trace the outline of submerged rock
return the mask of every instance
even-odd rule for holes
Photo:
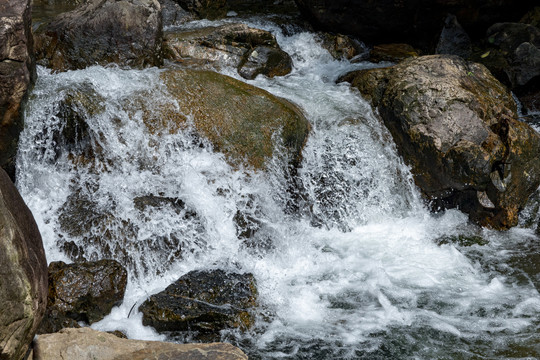
[[[0,5],[0,128],[0,167],[6,170],[13,181],[15,177],[15,159],[19,135],[23,128],[23,116],[22,109],[35,79],[35,64],[33,60],[33,43],[31,27],[31,0],[1,0]]]
[[[0,169],[0,315],[0,359],[20,360],[24,357],[33,338],[44,314],[47,301],[47,264],[41,237],[33,216],[4,170]]]
[[[228,328],[238,328],[242,330],[247,330],[253,325],[254,319],[253,311],[257,301],[257,291],[255,281],[252,274],[227,273],[222,270],[214,270],[210,271],[193,271],[183,276],[160,293],[153,295],[138,308],[143,314],[143,325],[154,327],[158,332],[194,331],[215,333]]]
[[[292,71],[292,60],[288,54],[280,49],[274,36],[268,31],[248,27],[244,24],[227,24],[216,27],[206,27],[192,30],[171,32],[166,34],[164,44],[166,57],[188,66],[206,69],[220,69],[228,67],[236,68],[241,76],[251,80],[260,74],[270,77],[286,75]]]
[[[344,79],[360,90],[377,108],[407,164],[411,166],[415,181],[426,197],[439,207],[457,207],[468,214],[472,220],[482,225],[500,229],[507,229],[517,224],[518,211],[524,207],[528,198],[540,185],[540,135],[529,126],[517,119],[516,106],[511,95],[505,87],[494,78],[484,66],[466,61],[458,57],[434,55],[407,60],[393,67],[360,71],[349,74]]]
[[[206,360],[248,360],[247,356],[239,349],[229,344],[223,343],[201,344],[181,344],[153,341],[131,340],[123,339],[111,334],[94,330],[90,328],[81,328],[79,329],[63,329],[59,333],[42,335],[37,338],[34,348],[34,360],[81,359],[120,360],[156,360],[161,359]]]
[[[47,333],[56,332],[65,327],[77,327],[76,321],[83,321],[90,324],[99,321],[109,314],[112,308],[122,303],[127,283],[127,270],[114,260],[99,260],[101,261],[69,264],[60,261],[50,263],[49,268],[49,274],[48,279],[49,289],[46,315],[37,333]]]
[[[169,92],[177,99],[183,113],[192,115],[194,128],[215,146],[216,150],[223,152],[234,166],[242,164],[255,169],[264,169],[267,163],[275,154],[278,147],[283,147],[284,151],[281,155],[288,162],[294,165],[298,164],[301,158],[301,153],[309,132],[310,125],[299,109],[294,105],[263,90],[221,74],[213,72],[184,69],[166,71],[161,74]],[[178,131],[186,121],[186,117],[180,113],[169,112],[164,109],[164,113],[159,116],[159,121],[146,121],[151,132],[157,133],[166,129],[170,131]]]
[[[74,69],[80,69],[93,65],[105,65],[111,63],[115,63],[123,66],[139,68],[149,66],[159,66],[162,62],[162,25],[161,8],[158,0],[92,0],[70,12],[62,13],[49,23],[39,28],[35,35],[36,55],[39,64],[49,67],[56,71],[62,71]]]

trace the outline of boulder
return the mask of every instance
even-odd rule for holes
[[[181,7],[190,12],[196,14],[200,18],[205,18],[213,20],[225,17],[227,13],[226,0],[175,0]]]
[[[253,274],[228,273],[222,270],[213,270],[211,271],[193,271],[183,276],[163,291],[150,297],[139,307],[139,311],[143,313],[143,325],[153,327],[159,332],[197,331],[204,333],[216,333],[223,329],[236,328],[247,330],[253,325],[254,319],[253,311],[257,301],[257,290]]]
[[[313,25],[322,30],[326,31],[343,33],[355,36],[361,40],[371,44],[376,43],[401,42],[408,43],[416,47],[430,48],[434,46],[443,21],[448,13],[455,14],[458,20],[470,36],[477,38],[483,36],[486,28],[494,23],[504,21],[516,21],[535,5],[536,1],[528,0],[517,2],[510,0],[441,0],[437,1],[425,0],[380,1],[356,0],[295,0],[302,13]]]
[[[161,76],[168,90],[177,100],[183,113],[191,115],[195,129],[215,146],[216,150],[223,152],[232,165],[242,165],[256,169],[264,169],[267,162],[275,155],[278,147],[284,148],[278,155],[283,157],[286,162],[297,165],[301,158],[301,153],[309,132],[310,125],[299,109],[288,101],[274,96],[263,90],[224,75],[213,72],[184,69],[164,71]],[[157,133],[167,130],[174,132],[183,127],[187,117],[177,112],[162,109],[163,113],[155,113],[145,120],[150,132]]]
[[[357,61],[364,60],[368,55],[368,50],[363,43],[351,37],[341,34],[322,33],[317,34],[321,42],[321,46],[325,49],[336,59],[359,60]]]
[[[127,271],[121,264],[114,260],[99,260],[101,261],[69,264],[59,261],[50,263],[48,279],[49,289],[47,304],[47,311],[38,333],[46,333],[55,332],[67,326],[72,327],[76,321],[83,321],[90,324],[99,321],[109,314],[112,308],[122,303],[127,283]]]
[[[170,359],[197,360],[247,360],[248,358],[241,350],[229,344],[223,343],[199,344],[181,344],[153,341],[131,340],[120,338],[112,334],[97,331],[90,328],[81,328],[77,329],[63,329],[59,333],[42,335],[38,336],[34,348],[34,360],[53,360],[62,359],[91,360],[95,359],[104,360],[147,360]]]
[[[196,19],[195,15],[183,9],[178,3],[173,0],[159,0],[161,7],[162,11],[162,15],[163,27],[172,26],[176,26]]]
[[[280,49],[274,36],[268,31],[248,27],[244,24],[226,24],[216,27],[206,27],[192,30],[169,32],[165,36],[164,50],[167,58],[185,65],[205,69],[220,69],[228,67],[236,68],[241,76],[251,80],[260,74],[270,77],[286,75],[292,71],[292,60],[288,54]]]
[[[0,304],[1,308],[0,315],[0,359],[20,360],[24,357],[33,338],[44,314],[47,301],[47,263],[40,233],[32,215],[15,187],[5,172],[0,168]]]
[[[161,8],[158,0],[92,0],[71,11],[63,13],[47,24],[40,27],[35,33],[36,56],[39,64],[49,67],[56,71],[61,71],[84,68],[93,65],[105,65],[111,63],[115,63],[121,66],[140,68],[148,66],[157,66],[162,64],[162,25]]]
[[[413,57],[418,57],[419,55],[417,51],[411,45],[399,43],[392,43],[390,44],[383,44],[375,45],[371,50],[369,54],[369,61],[377,63],[385,61],[392,62],[399,62],[405,59]]]
[[[22,109],[35,79],[36,68],[33,58],[33,42],[31,28],[31,0],[1,0],[0,5],[0,166],[7,171],[10,177],[14,180],[15,174],[15,160],[19,135],[23,127]]]
[[[436,54],[444,54],[455,55],[467,58],[472,54],[472,44],[468,35],[459,23],[455,15],[449,14],[445,20],[444,26],[441,32],[436,49]]]
[[[470,218],[479,224],[497,229],[507,229],[517,224],[519,210],[523,208],[528,198],[540,185],[540,135],[529,126],[517,119],[516,105],[509,91],[491,75],[484,66],[466,61],[456,56],[433,55],[406,60],[399,64],[389,68],[366,70],[349,74],[344,79],[359,89],[361,93],[377,107],[381,117],[390,131],[405,162],[411,166],[416,183],[427,198],[437,207],[457,207],[469,214]]]

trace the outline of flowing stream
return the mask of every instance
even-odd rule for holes
[[[17,185],[35,217],[43,237],[48,260],[118,258],[129,270],[129,283],[123,304],[93,327],[102,330],[120,330],[135,339],[168,339],[142,324],[138,307],[144,300],[191,270],[216,268],[255,274],[260,304],[255,328],[248,332],[224,331],[221,338],[242,348],[253,359],[520,359],[540,357],[539,239],[534,230],[538,220],[537,199],[525,212],[520,226],[504,233],[469,225],[465,214],[455,210],[432,214],[424,206],[407,167],[398,156],[392,138],[364,100],[346,84],[335,84],[337,77],[348,71],[377,65],[333,60],[310,32],[285,35],[279,27],[263,21],[251,21],[251,25],[273,31],[283,49],[293,56],[295,70],[288,76],[269,79],[261,76],[248,82],[298,104],[313,125],[292,192],[289,173],[277,161],[264,173],[229,167],[222,154],[188,128],[177,134],[157,135],[149,132],[143,121],[145,112],[161,106],[172,106],[182,110],[160,82],[159,69],[123,70],[116,67],[96,67],[56,74],[39,67],[39,77],[26,109],[26,126],[22,134],[18,158]],[[86,121],[91,139],[72,144],[62,144],[61,102],[73,98],[77,115]],[[250,240],[238,235],[235,223],[236,214],[243,213],[256,229]],[[73,96],[73,89],[80,89],[91,98]],[[154,199],[159,205],[144,205],[143,199]],[[225,69],[226,74],[241,79],[234,71]],[[91,110],[78,105],[91,102]]]

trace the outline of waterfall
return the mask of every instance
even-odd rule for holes
[[[299,105],[313,126],[291,192],[290,173],[276,161],[260,172],[230,166],[224,156],[189,126],[176,133],[152,133],[144,123],[157,107],[170,107],[190,118],[188,109],[182,109],[160,81],[160,69],[132,70],[100,66],[54,74],[42,68],[25,112],[26,125],[20,139],[16,185],[32,211],[41,230],[49,262],[59,260],[116,258],[129,269],[129,283],[124,303],[93,327],[103,330],[122,330],[131,338],[165,340],[151,328],[143,326],[137,308],[146,297],[161,290],[190,270],[216,268],[253,273],[258,285],[260,308],[255,328],[249,332],[223,331],[222,338],[241,347],[252,358],[328,359],[347,358],[521,358],[540,355],[538,272],[534,265],[538,257],[538,236],[524,225],[503,233],[468,224],[467,216],[455,209],[432,215],[424,206],[408,168],[398,155],[390,135],[358,92],[334,81],[345,72],[377,65],[334,60],[320,45],[315,34],[302,32],[286,36],[276,25],[258,21],[249,23],[274,32],[281,46],[294,60],[294,71],[286,77],[243,80]],[[249,240],[239,236],[234,219],[239,212],[257,228]],[[63,143],[62,134],[74,130],[74,142]],[[73,121],[68,128],[60,119],[67,110]],[[231,68],[222,72],[242,80]],[[83,117],[87,130],[76,121]],[[290,202],[297,203],[297,209],[290,210]],[[528,216],[537,216],[533,206]]]

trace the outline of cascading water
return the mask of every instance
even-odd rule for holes
[[[254,329],[247,333],[223,331],[223,340],[233,342],[254,358],[329,359],[343,358],[388,359],[408,358],[433,359],[535,358],[540,355],[539,306],[538,236],[524,226],[503,233],[470,226],[465,215],[455,210],[432,215],[424,208],[407,167],[401,162],[389,135],[363,99],[345,84],[335,84],[335,79],[346,71],[373,66],[332,60],[310,32],[284,36],[275,25],[259,22],[254,25],[274,31],[282,48],[293,56],[295,69],[289,76],[272,79],[261,77],[249,82],[300,105],[313,127],[294,183],[298,192],[291,192],[290,176],[277,161],[260,173],[232,167],[188,126],[178,133],[153,133],[144,123],[156,107],[170,107],[188,116],[161,84],[158,69],[124,70],[114,67],[97,67],[57,74],[39,68],[39,77],[26,110],[26,124],[19,147],[17,185],[36,218],[45,243],[48,260],[116,258],[129,268],[130,276],[124,303],[93,328],[123,331],[131,338],[166,339],[142,324],[137,308],[148,295],[158,292],[190,270],[216,268],[253,273],[258,283],[260,313]],[[239,236],[235,219],[239,212],[251,221],[254,229],[250,240]],[[534,204],[527,210],[529,218],[538,219]],[[66,132],[74,134],[72,143],[62,143]],[[295,212],[289,208],[292,202],[299,208]],[[68,113],[69,124],[60,122]],[[232,70],[223,72],[239,78]],[[84,117],[85,129],[77,119]]]

